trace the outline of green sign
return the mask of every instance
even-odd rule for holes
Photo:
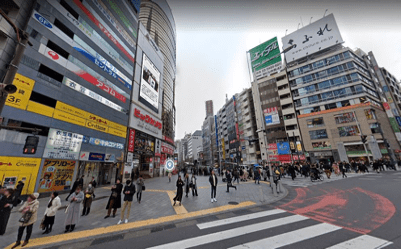
[[[274,38],[265,42],[250,50],[250,54],[252,70],[255,74],[255,77],[258,78],[264,77],[276,72],[282,68],[281,58],[280,51],[277,39],[275,36]]]
[[[394,117],[389,117],[389,120],[391,125],[394,132],[400,132],[400,130],[397,122]]]
[[[388,154],[388,150],[386,149],[381,149],[381,153],[384,154]]]
[[[347,151],[347,155],[363,155],[367,153],[364,151]],[[369,150],[368,153],[368,154],[372,154]]]

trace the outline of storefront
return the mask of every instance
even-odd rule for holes
[[[122,171],[123,173],[122,165],[123,165],[119,157],[118,159],[115,154],[108,154],[82,151],[80,155],[80,159],[79,176],[84,176],[84,185],[87,185],[92,180],[93,176],[98,185],[102,185],[111,184],[115,182],[117,178],[122,179]]]

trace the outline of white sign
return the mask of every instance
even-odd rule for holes
[[[298,30],[282,38],[283,48],[285,49],[295,44],[295,47],[286,53],[285,55],[287,62],[290,62],[312,54],[324,49],[335,45],[343,42],[342,38],[335,20],[333,14],[327,16],[310,24],[305,27]]]
[[[132,103],[131,106],[131,110],[129,122],[129,127],[143,132],[151,135],[157,138],[161,139],[163,138],[162,133],[162,121],[159,119],[155,117],[148,112],[136,105]]]
[[[79,160],[82,161],[89,161],[89,156],[90,152],[82,151],[80,154]]]
[[[167,171],[171,171],[174,170],[175,167],[174,162],[174,161],[170,159],[166,161],[165,166],[165,167]]]
[[[132,163],[133,162],[133,158],[134,154],[132,152],[128,152],[127,155],[127,161],[128,163]]]
[[[161,154],[161,141],[158,139],[156,139],[155,146],[155,156],[159,156],[160,158]]]
[[[106,154],[105,157],[104,161],[107,162],[114,162],[116,161],[116,157],[115,154]]]
[[[145,54],[143,54],[142,67],[142,73],[140,91],[139,96],[141,97],[155,108],[158,110],[159,96],[160,74],[159,70],[156,67],[149,59]]]
[[[80,151],[83,139],[83,135],[61,130],[50,128],[48,137],[43,157],[45,158],[60,159],[65,159],[78,160]]]

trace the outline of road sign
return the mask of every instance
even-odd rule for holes
[[[166,170],[170,171],[174,170],[175,166],[174,161],[170,159],[168,159],[165,164],[165,166]]]

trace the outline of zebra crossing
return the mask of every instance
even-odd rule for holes
[[[334,174],[333,173],[330,179],[327,178],[325,174],[323,174],[324,180],[322,181],[316,181],[312,182],[309,177],[305,177],[298,175],[297,176],[294,181],[290,178],[292,177],[286,176],[287,177],[281,179],[282,183],[289,186],[296,187],[307,187],[311,186],[318,185],[335,181],[342,180],[355,177],[366,176],[372,176],[372,173],[359,174],[353,173],[347,173],[347,178],[342,178],[342,175],[338,176]]]
[[[231,249],[254,248],[310,248],[345,249],[356,249],[361,248],[365,249],[384,248],[393,243],[388,241],[368,235],[363,235],[350,231],[344,229],[338,226],[313,220],[305,216],[294,214],[278,209],[273,209],[209,222],[201,223],[196,225],[199,230],[199,236],[177,240],[148,248],[153,249],[201,248],[227,248]]]

